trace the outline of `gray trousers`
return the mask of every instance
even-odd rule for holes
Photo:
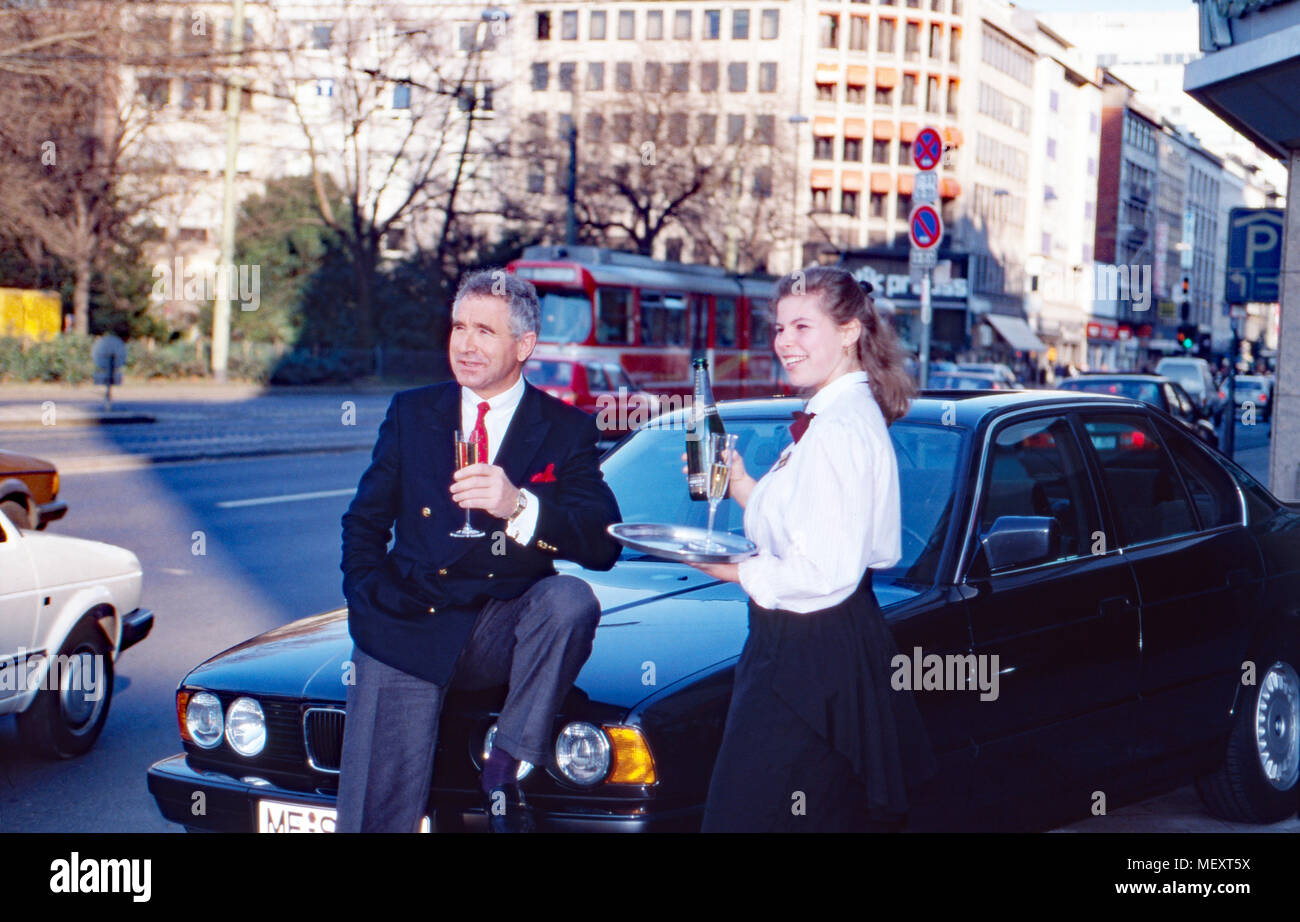
[[[479,689],[508,684],[508,694],[498,720],[494,744],[515,758],[543,765],[550,759],[552,726],[558,708],[590,653],[601,609],[589,585],[574,576],[558,575],[543,578],[514,600],[490,600],[479,613],[471,634],[457,662],[450,685],[454,688]],[[336,825],[338,832],[415,832],[426,812],[440,715],[446,689],[379,662],[354,646],[354,684],[348,687]]]

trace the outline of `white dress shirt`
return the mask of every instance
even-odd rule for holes
[[[883,416],[868,385],[866,371],[854,371],[832,380],[809,400],[806,411],[817,414],[798,443],[788,446],[775,466],[756,483],[744,513],[744,533],[759,548],[759,554],[738,564],[739,582],[749,596],[761,607],[807,613],[831,607],[850,597],[868,568],[886,568],[901,560],[901,524],[897,459]]]
[[[484,425],[487,432],[488,456],[486,463],[492,464],[525,390],[523,374],[508,390],[486,400],[490,407],[484,417]],[[507,525],[506,534],[519,543],[525,545],[532,539],[538,516],[538,501],[535,495],[525,489],[520,490],[527,498],[527,506],[514,521]],[[462,386],[461,419],[462,433],[467,436],[474,431],[478,417],[478,406],[484,399],[467,387]]]

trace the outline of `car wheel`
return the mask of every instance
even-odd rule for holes
[[[93,747],[105,724],[110,707],[114,676],[110,645],[94,618],[84,616],[64,641],[52,670],[57,670],[45,684],[59,686],[41,689],[28,709],[18,716],[18,730],[27,745],[46,758],[65,759],[82,755]]]
[[[1273,823],[1294,815],[1297,809],[1297,782],[1300,778],[1300,679],[1292,663],[1280,659],[1272,662],[1249,694],[1243,695],[1244,702],[1238,711],[1223,762],[1215,772],[1197,779],[1196,786],[1204,804],[1212,814],[1227,820],[1254,823]]]
[[[30,529],[34,527],[34,521],[35,517],[32,509],[23,497],[10,497],[0,502],[0,511],[17,527],[23,529]]]

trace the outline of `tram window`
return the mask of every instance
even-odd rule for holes
[[[586,365],[586,369],[588,378],[588,389],[593,392],[598,391],[608,391],[613,390],[606,378],[605,373],[601,365],[592,363]]]
[[[584,293],[541,292],[540,296],[541,316],[541,333],[539,339],[546,342],[586,342],[591,332],[592,318],[591,302]]]
[[[618,288],[601,288],[597,290],[598,310],[597,341],[601,343],[627,343],[631,341],[630,330],[630,290]]]
[[[715,347],[729,348],[737,346],[737,307],[735,298],[723,297],[716,297],[715,302]]]
[[[641,342],[646,345],[685,345],[687,340],[686,301],[682,294],[642,290],[640,310]]]
[[[772,348],[773,338],[771,326],[771,303],[769,299],[756,298],[751,300],[750,313],[750,333],[749,348],[759,350]]]

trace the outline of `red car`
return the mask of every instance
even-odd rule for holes
[[[658,413],[660,404],[658,397],[640,389],[618,364],[606,361],[584,360],[542,356],[531,358],[525,365],[524,376],[533,385],[567,403],[578,407],[596,417],[604,440],[617,440]]]

